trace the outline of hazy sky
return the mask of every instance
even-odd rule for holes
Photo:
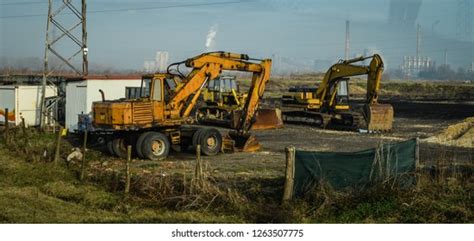
[[[206,1],[202,0],[88,0],[89,62],[124,68],[141,69],[144,61],[153,59],[156,51],[162,50],[169,52],[171,60],[178,61],[205,51],[206,36],[212,26],[217,26],[214,49],[246,53],[258,57],[270,57],[274,54],[307,63],[315,59],[325,59],[334,61],[344,56],[345,19],[351,20],[351,54],[362,53],[365,48],[383,52],[389,64],[395,65],[400,58],[400,51],[410,53],[414,51],[416,38],[414,32],[398,34],[386,27],[390,0],[210,0]],[[42,57],[44,53],[44,33],[46,22],[47,0],[0,0],[0,56],[5,58]],[[418,20],[425,32],[434,33],[445,38],[453,38],[456,30],[455,25],[456,7],[455,0],[424,0]],[[440,58],[442,46],[435,46],[425,50],[427,55],[431,52],[434,58]],[[224,3],[217,5],[165,8],[157,9],[161,7],[203,3]],[[117,12],[92,12],[117,9],[125,10]],[[43,16],[17,17],[37,14]],[[72,15],[65,15],[64,18],[72,18]]]

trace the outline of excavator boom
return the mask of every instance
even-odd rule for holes
[[[176,64],[184,64],[188,67],[193,69],[189,75],[182,81],[185,83],[176,90],[169,103],[170,108],[184,109],[183,117],[187,117],[195,105],[198,97],[207,80],[216,79],[224,70],[231,71],[240,71],[253,73],[252,82],[239,119],[235,126],[235,130],[228,135],[234,140],[236,149],[243,151],[253,151],[257,149],[258,144],[255,138],[249,134],[249,130],[251,129],[255,115],[267,84],[270,78],[271,68],[271,59],[251,59],[248,55],[223,52],[212,52],[206,53]]]

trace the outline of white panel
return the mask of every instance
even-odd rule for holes
[[[115,80],[108,79],[106,80],[88,80],[87,89],[87,103],[88,113],[91,114],[92,110],[92,103],[95,101],[101,101],[102,97],[99,91],[100,88],[104,91],[106,100],[114,100],[122,98],[125,98],[125,91],[126,87],[141,87],[141,79],[137,79]]]
[[[65,122],[66,128],[72,131],[77,128],[78,114],[85,113],[87,112],[86,100],[87,98],[87,81],[80,81],[78,82],[71,82],[67,83],[66,90],[66,113]]]
[[[125,98],[125,91],[126,87],[140,87],[141,83],[141,79],[119,79],[121,80],[113,79],[102,80],[94,79],[84,81],[68,83],[66,89],[66,128],[73,132],[77,128],[78,114],[84,113],[85,114],[92,114],[92,103],[95,101],[101,101],[102,99],[99,89],[103,90],[107,100],[113,100],[123,98]]]
[[[25,118],[26,125],[39,125],[40,111],[41,86],[0,86],[0,108],[8,107],[10,110],[15,112],[15,124],[18,125],[21,121],[21,117]],[[56,94],[56,89],[53,87],[48,87],[46,90],[46,97],[55,96]],[[4,116],[0,117],[0,122],[4,121]]]
[[[17,107],[18,105],[18,115],[17,124],[20,124],[21,120],[20,116],[24,118],[26,125],[31,126],[36,126],[40,124],[40,120],[41,116],[40,114],[41,100],[41,86],[18,86],[18,94],[17,98],[18,102]],[[56,88],[48,86],[46,89],[46,97],[56,96]]]

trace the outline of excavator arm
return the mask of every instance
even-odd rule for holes
[[[316,98],[322,100],[323,103],[333,100],[333,96],[335,95],[335,88],[331,93],[332,82],[337,79],[361,75],[367,75],[367,92],[366,103],[377,103],[378,94],[380,89],[380,84],[384,66],[381,57],[377,54],[374,55],[367,57],[360,57],[343,61],[332,66],[326,73],[316,92]],[[362,62],[367,59],[372,59],[368,66],[356,65],[354,63]],[[325,103],[331,106],[335,103]]]
[[[235,127],[235,131],[228,134],[234,141],[236,148],[246,151],[251,149],[252,151],[258,149],[255,138],[248,133],[252,126],[254,117],[258,108],[259,103],[264,93],[265,88],[270,78],[271,68],[271,59],[251,59],[248,55],[224,52],[205,53],[200,55],[172,65],[184,64],[193,70],[183,80],[183,84],[177,88],[168,105],[169,109],[177,109],[182,113],[182,117],[188,117],[191,111],[195,105],[203,87],[207,81],[217,78],[224,70],[229,71],[236,71],[249,72],[253,73],[251,85],[248,92],[240,118]]]
[[[271,60],[261,60],[261,63],[252,62],[248,55],[224,52],[212,52],[202,54],[197,56],[176,64],[184,64],[193,70],[183,79],[183,84],[175,92],[168,104],[170,109],[177,109],[182,111],[182,117],[187,117],[196,103],[202,89],[207,81],[217,78],[224,70],[249,72],[253,72],[253,83],[257,86],[255,91],[251,89],[252,96],[248,98],[246,105],[246,120],[251,119],[257,107],[259,97],[263,94],[263,90],[270,74]],[[243,127],[247,126],[244,122]]]

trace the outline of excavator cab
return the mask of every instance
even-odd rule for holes
[[[342,78],[339,82],[337,86],[336,99],[336,109],[340,108],[343,106],[348,106],[349,104],[349,99],[348,78]]]

